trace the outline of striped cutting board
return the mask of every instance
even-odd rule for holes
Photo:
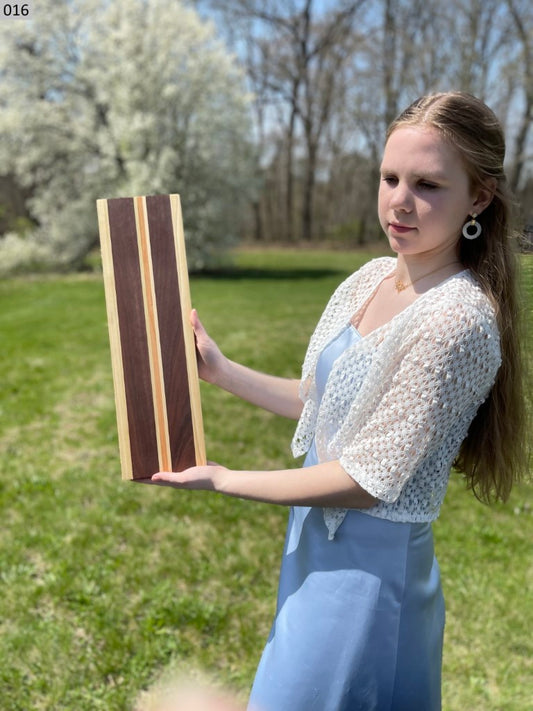
[[[194,335],[189,320],[191,305],[180,199],[178,194],[97,200],[97,206],[116,407],[122,479],[148,479],[156,471],[178,471],[206,461]]]

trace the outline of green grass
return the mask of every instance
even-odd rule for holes
[[[168,669],[202,671],[245,696],[271,623],[286,519],[285,509],[202,493],[180,492],[122,482],[120,478],[104,296],[99,276],[0,281],[0,498],[2,533],[0,537],[0,706],[3,711],[131,709],[138,694]],[[454,476],[435,534],[448,608],[444,665],[444,710],[522,711],[532,707],[533,679],[531,533],[532,529],[531,487],[518,487],[509,503],[488,508],[478,503]],[[191,279],[192,299],[209,331],[228,355],[258,368],[287,376],[298,376],[307,340],[329,295],[344,276],[370,257],[366,254],[292,251],[239,252],[233,273]],[[294,424],[260,411],[201,384],[208,457],[236,467],[290,467],[289,447]],[[524,259],[530,324],[533,305],[533,259]]]

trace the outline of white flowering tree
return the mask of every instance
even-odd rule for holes
[[[235,235],[240,204],[249,195],[251,154],[249,139],[248,100],[237,63],[198,15],[175,0],[39,0],[30,19],[2,23],[0,31],[0,175],[24,195],[26,219],[16,224],[26,227],[0,234],[0,270],[7,271],[31,261],[67,267],[77,264],[97,242],[96,198],[177,192],[181,193],[190,266],[201,269],[218,249]]]

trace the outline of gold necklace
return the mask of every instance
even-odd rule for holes
[[[411,286],[422,279],[431,275],[447,267],[455,264],[459,264],[459,262],[455,261],[453,262],[433,270],[428,273],[421,276],[411,282],[405,283],[398,278],[395,279],[394,285],[397,292],[399,293]]]

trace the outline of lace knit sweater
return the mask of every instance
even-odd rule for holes
[[[420,296],[405,310],[346,350],[334,363],[322,398],[318,403],[315,379],[316,364],[322,350],[364,306],[382,280],[395,269],[395,258],[380,258],[368,263],[339,286],[331,298],[311,338],[303,366],[300,393],[304,406],[292,443],[293,455],[299,456],[307,452],[314,438],[319,462],[338,459],[348,474],[380,502],[364,512],[394,521],[422,522],[436,519],[446,491],[450,469],[478,409],[489,393],[501,362],[498,331],[494,309],[475,279],[467,270],[449,278]],[[346,509],[324,509],[325,522],[331,539],[346,514]]]

